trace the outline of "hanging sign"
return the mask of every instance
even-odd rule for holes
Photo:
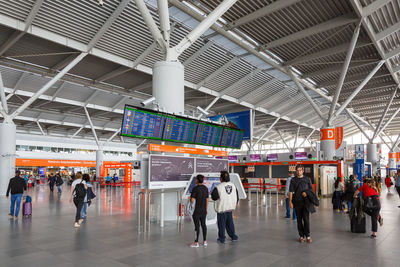
[[[335,149],[338,150],[342,144],[343,138],[343,127],[336,127],[335,130],[334,134],[335,138]]]
[[[354,173],[356,174],[359,181],[362,181],[362,177],[363,177],[365,173],[364,162],[365,164],[364,155],[364,145],[362,144],[358,144],[356,145],[355,146],[355,166]]]
[[[320,139],[321,141],[326,140],[335,140],[335,129],[333,128],[325,128],[320,130]]]

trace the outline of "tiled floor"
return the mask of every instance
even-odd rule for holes
[[[9,201],[4,197],[0,199],[0,243],[0,266],[108,266],[243,266],[247,267],[266,266],[375,266],[399,266],[400,222],[400,201],[397,193],[389,194],[385,191],[382,198],[382,214],[384,218],[384,227],[379,227],[377,240],[369,239],[369,231],[365,234],[352,234],[349,230],[349,221],[347,215],[332,212],[329,200],[325,199],[316,214],[311,215],[311,231],[314,242],[310,244],[300,244],[296,242],[297,236],[296,221],[284,218],[284,206],[277,206],[275,196],[272,197],[272,207],[256,206],[255,201],[241,200],[239,209],[235,213],[235,221],[239,242],[220,245],[216,243],[217,230],[215,225],[209,226],[209,247],[189,248],[193,235],[193,226],[189,219],[179,228],[176,223],[167,223],[162,231],[157,224],[152,224],[151,233],[138,233],[137,224],[137,189],[117,189],[97,191],[97,201],[88,210],[88,220],[78,229],[73,229],[75,207],[68,200],[68,195],[64,193],[60,196],[56,193],[50,194],[47,187],[41,186],[30,190],[29,194],[33,196],[33,217],[29,219],[8,220]],[[367,220],[367,230],[370,230],[370,220]],[[65,193],[70,188],[64,186]]]

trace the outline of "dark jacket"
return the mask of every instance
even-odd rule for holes
[[[313,190],[309,189],[306,190],[302,192],[304,192],[308,195],[304,199],[306,206],[307,210],[312,213],[316,212],[315,207],[315,206],[319,206],[319,202],[318,198]]]
[[[8,188],[6,194],[7,198],[9,196],[10,190],[12,195],[15,194],[23,194],[24,190],[26,190],[27,189],[26,184],[24,179],[17,176],[18,177],[11,178],[9,182]]]
[[[62,176],[57,175],[56,178],[56,184],[57,186],[61,186],[64,182],[62,178],[60,177]]]

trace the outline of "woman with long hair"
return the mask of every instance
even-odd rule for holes
[[[335,193],[334,200],[335,200],[334,202],[336,211],[341,211],[343,210],[342,205],[342,199],[343,195],[344,187],[343,183],[341,181],[341,177],[337,177],[337,178],[334,184],[334,195]]]
[[[383,224],[383,219],[380,213],[381,206],[377,188],[374,179],[370,179],[365,183],[355,192],[354,197],[358,196],[360,192],[362,192],[365,199],[364,204],[366,206],[365,213],[372,217],[371,218],[372,231],[371,238],[376,238],[377,228],[378,221],[381,227]],[[370,208],[368,206],[368,202],[371,201],[374,203],[374,207]]]

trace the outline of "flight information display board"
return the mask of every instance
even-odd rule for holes
[[[125,108],[123,121],[121,129],[121,135],[125,136],[143,138],[154,139],[161,140],[162,138],[165,121],[166,117],[162,114],[158,113],[126,106]]]
[[[187,119],[171,116],[167,116],[165,123],[163,136],[163,140],[176,142],[191,143],[195,143],[196,134],[198,123],[195,121]]]
[[[222,138],[223,127],[221,126],[213,125],[211,124],[199,123],[198,126],[195,143],[197,144],[213,146],[220,146],[221,136]]]
[[[236,148],[240,149],[241,147],[244,134],[244,132],[243,130],[239,130],[228,128],[224,128],[220,144],[222,147]]]

